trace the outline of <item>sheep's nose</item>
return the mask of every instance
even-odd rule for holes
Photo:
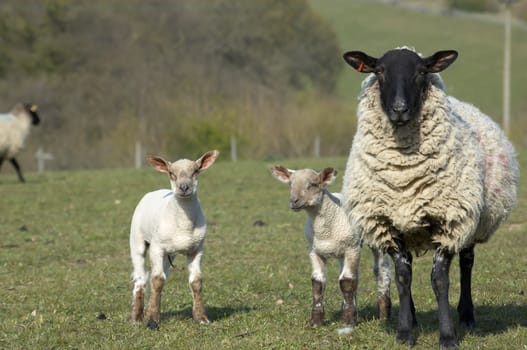
[[[392,109],[395,113],[402,114],[408,112],[408,107],[406,103],[402,101],[398,101],[393,105]]]

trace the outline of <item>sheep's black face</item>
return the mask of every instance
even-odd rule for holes
[[[393,50],[388,52],[378,60],[375,72],[379,83],[381,104],[384,111],[392,123],[398,126],[406,124],[409,121],[417,117],[421,108],[422,95],[427,83],[426,75],[427,71],[424,62],[418,55],[411,51],[407,50]]]
[[[348,52],[344,55],[344,59],[359,72],[374,73],[378,80],[379,84],[381,104],[384,112],[392,123],[397,126],[404,125],[418,116],[422,107],[423,95],[430,84],[428,74],[440,72],[457,59],[457,51],[440,51],[429,57],[423,58],[411,50],[405,49],[396,49],[386,52],[379,60],[364,53],[357,51]]]
[[[26,110],[31,116],[32,120],[32,124],[35,125],[39,124],[40,120],[39,116],[37,112],[37,105],[33,104],[24,104],[24,107]]]

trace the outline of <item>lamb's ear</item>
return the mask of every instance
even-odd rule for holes
[[[439,51],[428,57],[423,59],[427,68],[427,73],[437,73],[442,71],[445,69],[456,60],[458,56],[458,52],[454,50],[448,50],[444,51]]]
[[[163,158],[155,156],[152,156],[148,158],[148,160],[153,168],[160,172],[167,173],[168,173],[168,170],[169,162],[165,161]]]
[[[199,171],[200,172],[210,167],[214,162],[219,155],[219,151],[215,150],[213,150],[207,152],[200,157],[200,158],[195,161]]]
[[[334,182],[336,178],[337,172],[338,171],[333,168],[324,168],[319,174],[320,178],[320,182],[323,187],[327,187],[328,186]]]
[[[374,72],[377,64],[378,59],[370,56],[360,51],[348,51],[343,56],[344,60],[351,66],[359,72],[364,73],[370,73]]]
[[[271,167],[271,171],[273,176],[280,181],[287,184],[290,183],[290,176],[294,171],[279,165]]]

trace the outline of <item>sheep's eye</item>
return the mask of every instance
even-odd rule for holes
[[[309,189],[318,188],[318,184],[316,183],[309,183],[308,186]]]
[[[381,67],[376,67],[375,71],[373,72],[377,75],[381,75],[384,74],[384,67],[380,66]]]
[[[174,173],[169,171],[169,176],[172,180],[176,180],[177,178],[177,177]]]

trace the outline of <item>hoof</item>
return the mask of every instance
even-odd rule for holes
[[[149,320],[147,324],[147,328],[149,328],[151,330],[157,330],[159,329],[159,325],[158,322],[157,322],[153,320]]]
[[[386,295],[383,295],[378,298],[378,314],[379,320],[384,321],[386,321],[390,319],[391,315],[391,308],[392,306],[390,297]]]
[[[311,319],[309,323],[311,327],[315,328],[319,327],[323,325],[325,314],[324,316],[324,311],[315,310],[313,311],[312,312]]]
[[[458,343],[457,339],[455,335],[451,335],[453,336],[448,336],[440,337],[440,349],[443,350],[457,350],[458,348]]]
[[[416,344],[416,340],[414,335],[412,331],[410,330],[408,331],[398,331],[397,334],[396,338],[396,342],[400,344],[406,344],[409,346],[413,346]]]
[[[475,323],[476,325],[475,319],[472,313],[462,314],[460,312],[459,319],[460,325],[468,329],[472,329],[475,327]]]
[[[207,325],[211,323],[210,322],[209,320],[206,316],[204,317],[203,317],[199,319],[195,319],[196,322],[203,325]]]

